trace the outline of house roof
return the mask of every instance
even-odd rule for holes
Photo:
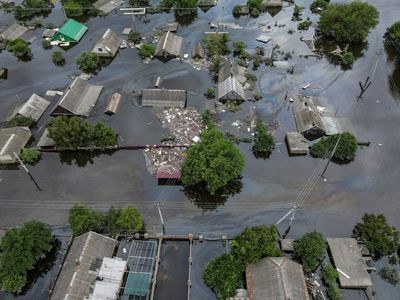
[[[311,98],[309,97],[300,96],[298,101],[294,101],[292,108],[298,132],[303,133],[310,129],[314,128],[318,128],[325,133],[325,128],[321,118],[321,115],[317,107],[313,102]]]
[[[81,78],[76,78],[72,83],[67,89],[63,96],[60,100],[58,106],[64,109],[72,114],[80,116],[89,116],[90,112],[96,103],[101,92],[104,86],[98,86],[89,84],[87,81]],[[59,114],[56,107],[53,113],[54,115]]]
[[[55,146],[55,143],[53,139],[48,136],[49,133],[47,128],[46,128],[43,133],[36,145],[38,147],[44,148],[47,147],[51,147]]]
[[[70,19],[60,28],[59,33],[68,37],[76,41],[79,41],[88,29],[89,28],[73,19]],[[57,34],[52,38],[54,39],[57,35]]]
[[[192,57],[196,57],[203,58],[205,57],[205,50],[203,46],[200,42],[196,42],[193,46],[192,51]]]
[[[142,92],[142,105],[145,106],[170,107],[168,106],[183,107],[186,105],[187,93],[185,90],[171,89],[144,89]]]
[[[166,24],[161,27],[162,30],[166,32],[170,31],[171,32],[176,32],[178,28],[179,25],[178,22],[170,22]]]
[[[268,8],[269,7],[282,7],[283,3],[283,0],[263,0],[262,2],[264,6]]]
[[[50,102],[34,93],[23,105],[18,111],[17,114],[27,117],[31,117],[32,118],[37,122],[47,108],[49,106]]]
[[[218,99],[224,98],[228,93],[233,92],[237,94],[239,98],[243,99],[241,100],[246,100],[246,97],[245,92],[241,83],[233,76],[227,77],[224,81],[219,83],[217,87],[217,91]]]
[[[340,287],[345,288],[364,288],[373,286],[369,273],[367,271],[367,267],[361,253],[361,250],[355,238],[327,238],[327,240],[334,264],[338,271]]]
[[[235,62],[230,60],[227,60],[221,67],[219,71],[218,78],[218,82],[220,83],[224,81],[229,77],[234,76],[240,83],[244,83],[246,80],[245,76],[245,72],[246,68],[239,65]]]
[[[286,137],[286,139],[290,154],[304,154],[304,155],[308,153],[308,142],[300,133],[296,132],[287,132]]]
[[[159,167],[156,172],[156,178],[159,179],[181,179],[181,170],[177,169],[175,166],[171,165],[163,165]]]
[[[182,37],[178,36],[173,33],[169,31],[162,35],[156,49],[155,54],[157,56],[163,56],[165,52],[173,56],[181,56],[182,53],[183,39]]]
[[[64,262],[53,290],[50,296],[50,300],[81,300],[89,295],[92,286],[95,281],[101,266],[104,257],[112,257],[115,247],[118,243],[118,241],[94,232],[89,232],[75,238],[67,255]]]
[[[9,128],[4,128],[0,129],[0,163],[15,163],[15,159],[13,155],[14,152],[19,153],[19,151],[27,145],[32,136],[30,129],[27,127],[13,127]]]
[[[198,6],[200,7],[205,6],[205,7],[209,6],[211,7],[217,5],[218,1],[219,0],[199,0],[198,2]]]
[[[107,29],[105,33],[103,35],[96,43],[92,51],[100,54],[98,50],[100,48],[106,50],[105,54],[107,54],[110,56],[114,57],[118,51],[121,43],[121,38],[114,32],[109,29]]]
[[[113,10],[117,8],[123,4],[125,2],[122,0],[100,0],[98,1],[97,1],[92,5],[96,8],[102,11],[107,14]]]
[[[302,267],[301,265],[285,257],[267,257],[255,264],[250,264],[246,266],[246,280],[249,300],[286,300],[290,299],[297,300],[309,300],[309,296],[308,294]]]
[[[18,24],[19,23],[14,23],[6,29],[0,34],[0,38],[4,39],[5,40],[11,41],[21,37],[24,34],[28,31],[28,28],[25,27]]]

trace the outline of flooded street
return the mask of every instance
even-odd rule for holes
[[[293,7],[286,7],[274,17],[266,13],[255,20],[249,17],[233,18],[231,13],[233,6],[243,1],[220,0],[217,6],[204,13],[200,9],[194,22],[186,26],[180,26],[177,34],[187,39],[185,49],[188,54],[193,44],[201,40],[205,31],[211,31],[208,22],[234,22],[244,29],[228,29],[231,41],[244,40],[251,51],[257,46],[265,46],[267,50],[277,43],[284,52],[295,51],[289,63],[295,67],[292,75],[284,70],[262,66],[256,71],[250,71],[258,76],[257,86],[264,98],[256,103],[256,113],[262,120],[280,125],[275,134],[277,147],[268,160],[256,159],[251,152],[251,144],[242,143],[239,147],[246,157],[246,164],[241,183],[233,195],[216,203],[199,195],[188,194],[179,186],[169,187],[157,185],[157,180],[148,173],[142,151],[122,151],[90,157],[61,156],[56,153],[44,153],[40,162],[29,169],[43,191],[38,190],[22,169],[0,170],[0,228],[14,226],[33,219],[56,225],[67,225],[68,209],[76,203],[84,202],[94,209],[105,211],[111,206],[120,207],[131,203],[143,211],[147,229],[161,224],[155,202],[163,200],[162,211],[165,222],[172,234],[175,228],[188,228],[187,232],[221,232],[233,236],[246,226],[274,223],[282,217],[298,199],[299,194],[316,168],[321,166],[321,160],[306,157],[289,157],[284,140],[287,131],[295,131],[296,127],[288,101],[284,99],[285,93],[321,96],[325,104],[334,108],[338,117],[360,141],[371,141],[371,146],[358,149],[356,160],[348,165],[330,164],[326,174],[327,182],[318,177],[309,196],[305,198],[303,207],[297,212],[288,237],[297,237],[307,231],[318,230],[326,236],[347,237],[365,212],[384,213],[391,224],[399,227],[400,161],[398,157],[400,114],[400,97],[393,86],[400,88],[400,56],[384,49],[382,37],[387,27],[400,18],[400,4],[398,0],[370,1],[380,12],[380,22],[368,36],[368,45],[351,70],[345,71],[323,59],[298,57],[311,53],[300,37],[312,38],[314,28],[304,32],[297,31],[297,23],[291,21]],[[162,75],[165,88],[188,89],[188,104],[203,112],[208,100],[202,94],[214,84],[207,70],[197,70],[188,64],[173,60],[165,64],[156,59],[144,65],[134,49],[122,49],[110,65],[104,67],[90,80],[105,87],[88,120],[102,120],[117,131],[119,145],[136,145],[157,144],[167,132],[156,117],[153,109],[140,107],[133,91],[154,86],[157,77]],[[132,26],[132,19],[118,11],[107,16],[92,18],[85,24],[90,28],[80,42],[64,53],[67,65],[58,68],[51,61],[52,50],[42,50],[40,37],[43,29],[35,29],[36,40],[31,46],[34,58],[29,62],[21,62],[6,51],[0,52],[0,66],[8,68],[8,79],[0,81],[0,120],[4,120],[33,93],[44,95],[47,90],[64,89],[71,81],[71,75],[79,75],[74,61],[81,51],[89,50],[108,27],[120,34],[123,28]],[[209,258],[223,253],[225,247],[213,246],[199,251],[203,244],[194,248],[194,267],[193,299],[212,299],[213,294],[206,295],[201,280],[202,269],[196,262],[203,266]],[[136,22],[137,30],[149,39],[152,35],[152,29],[175,19],[172,14],[149,15],[150,23]],[[378,277],[372,278],[377,292],[375,300],[399,299],[400,289],[387,289]],[[116,91],[123,96],[117,113],[112,117],[102,114],[110,98]],[[370,87],[361,100],[355,100],[360,92],[358,82],[366,79],[378,58],[379,60]],[[261,32],[259,24],[271,24],[272,32],[266,33],[273,38],[267,46],[254,40]],[[44,24],[50,20],[59,26],[62,14],[58,3]],[[37,141],[49,117],[48,110],[33,133]],[[236,117],[226,111],[218,115],[224,126],[229,126]],[[0,11],[0,29],[14,22],[11,15]],[[308,0],[295,1],[307,7],[302,15],[316,21],[318,16],[310,14]],[[289,217],[278,227],[283,233],[289,224]],[[249,105],[243,105],[241,114],[250,115]],[[176,254],[184,265],[186,252]],[[310,82],[313,86],[304,92],[300,87]],[[288,29],[296,29],[294,34],[287,34]],[[286,25],[274,27],[275,22]],[[382,57],[376,55],[382,49]],[[173,247],[165,251],[176,251]],[[185,281],[178,284],[186,286]]]

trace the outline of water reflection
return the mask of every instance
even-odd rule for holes
[[[94,164],[94,158],[96,158],[102,155],[108,155],[110,156],[116,151],[110,150],[106,151],[68,151],[60,152],[59,155],[60,161],[62,164],[66,164],[71,166],[74,162],[78,167],[85,167],[88,163],[90,164]]]
[[[400,100],[400,54],[396,48],[391,43],[387,42],[385,42],[384,46],[386,54],[387,54],[387,61],[393,65],[394,66],[393,70],[388,76],[389,90],[393,97],[399,100]]]
[[[200,208],[204,211],[211,211],[217,209],[219,206],[224,205],[228,198],[232,196],[241,192],[243,185],[241,181],[242,177],[238,177],[238,178],[230,182],[225,188],[220,190],[212,196],[205,187],[205,184],[199,184],[195,186],[185,187],[183,191],[186,197],[192,201],[196,206]]]
[[[177,9],[176,11],[175,9],[175,20],[182,26],[187,26],[191,24],[197,17],[197,11],[188,11],[191,13],[184,13],[184,14]]]

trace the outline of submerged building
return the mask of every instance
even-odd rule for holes
[[[178,36],[173,33],[169,31],[165,33],[164,33],[160,39],[155,51],[155,57],[156,57],[163,61],[166,61],[173,58],[180,57],[182,56],[184,39],[182,37]]]
[[[183,90],[175,89],[144,89],[142,92],[142,106],[163,107],[180,107],[182,108],[186,106],[187,95],[187,91]]]
[[[13,164],[17,162],[17,160],[14,153],[19,153],[21,149],[22,149],[28,144],[32,137],[31,130],[27,127],[12,127],[10,128],[4,128],[0,129],[0,164]]]
[[[115,57],[119,49],[120,44],[122,39],[114,32],[109,29],[107,29],[105,33],[103,35],[96,43],[92,51],[94,53],[98,54],[99,57],[104,58],[111,58]]]
[[[51,40],[52,42],[65,43],[75,43],[79,42],[88,29],[86,26],[72,19],[69,19],[59,30],[52,38]]]

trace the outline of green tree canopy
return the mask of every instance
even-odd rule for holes
[[[18,58],[28,57],[31,56],[31,51],[28,45],[28,43],[23,40],[19,38],[15,39],[15,40],[8,42],[7,46],[7,50],[12,53],[12,54]]]
[[[315,0],[311,3],[310,7],[310,10],[314,13],[318,13],[320,11],[325,10],[328,5],[330,1],[328,0]]]
[[[69,214],[69,222],[71,226],[72,230],[74,236],[78,236],[85,233],[89,231],[102,232],[105,226],[105,218],[103,214],[99,212],[94,211],[85,205],[81,204],[76,204],[70,209]]]
[[[337,283],[338,273],[336,269],[330,264],[326,264],[328,265],[324,265],[322,272],[322,279],[327,289],[327,294],[329,299],[332,300],[337,300],[342,299],[342,294],[339,288]]]
[[[326,247],[326,243],[324,238],[321,233],[315,231],[313,232],[307,233],[300,238],[294,241],[294,256],[297,261],[302,264],[305,272],[308,273],[313,272],[317,267],[325,255]]]
[[[52,249],[54,239],[49,228],[46,224],[36,221],[31,221],[24,224],[22,227],[14,228],[7,230],[6,235],[0,240],[0,285],[1,289],[11,292],[20,292],[26,281],[27,271],[32,269],[38,260]]]
[[[52,54],[52,62],[57,65],[64,65],[65,61],[64,57],[61,51],[54,51]]]
[[[51,6],[52,8],[51,2],[47,0],[24,0],[21,4],[16,6],[14,12],[16,18],[19,19],[29,18],[34,16],[38,14],[47,13],[51,12]]]
[[[245,160],[243,155],[237,147],[233,143],[226,139],[223,133],[213,126],[210,126],[202,133],[200,141],[189,148],[186,153],[186,159],[182,168],[182,183],[187,186],[193,186],[204,182],[208,191],[213,194],[225,186],[240,175],[244,167]]]
[[[275,147],[275,142],[272,136],[268,131],[266,127],[261,120],[257,120],[257,121],[255,129],[255,135],[254,144],[252,149],[255,154],[259,156],[262,156],[270,154],[274,149]]]
[[[42,154],[38,149],[34,148],[22,148],[19,154],[20,159],[25,163],[29,164],[33,164],[37,163],[40,159]]]
[[[385,34],[385,38],[391,42],[395,44],[395,46],[399,46],[396,48],[400,48],[400,21],[399,21],[397,22],[396,22],[388,28],[387,29]]]
[[[364,42],[370,30],[378,24],[379,17],[379,13],[375,7],[367,3],[359,1],[354,1],[349,3],[339,3],[329,4],[326,9],[321,12],[317,33],[320,37],[333,40],[342,45],[350,43],[351,44]]]
[[[224,300],[235,295],[237,290],[240,286],[242,276],[243,268],[241,264],[230,254],[224,254],[220,256],[213,259],[208,262],[204,272],[203,279],[207,286],[217,295],[218,299]]]
[[[366,213],[362,218],[362,222],[356,224],[353,230],[353,236],[359,240],[365,243],[368,248],[375,257],[379,257],[387,255],[397,251],[400,245],[400,234],[395,227],[391,226],[387,223],[386,217],[382,214],[375,215]]]
[[[139,211],[135,208],[131,206],[127,206],[121,210],[117,219],[116,223],[118,227],[122,232],[126,232],[130,234],[133,234],[139,231],[143,228],[143,218]]]
[[[234,257],[244,266],[249,263],[253,263],[258,262],[261,258],[268,257],[277,257],[282,255],[282,252],[277,248],[277,244],[278,240],[277,233],[275,226],[266,227],[265,225],[258,226],[247,228],[240,234],[235,237],[231,242],[231,252]]]
[[[128,39],[129,41],[134,43],[137,44],[135,43],[140,43],[142,41],[142,37],[140,33],[141,32],[135,31],[133,31],[128,34]]]
[[[9,120],[5,123],[5,127],[15,127],[19,126],[28,127],[32,127],[36,121],[32,118],[31,117],[27,117],[20,115],[16,115],[16,116]]]
[[[96,70],[97,69],[100,62],[100,59],[97,53],[94,53],[90,51],[86,51],[81,53],[80,54],[76,60],[77,67],[81,70],[85,72],[91,72]]]
[[[203,39],[203,42],[207,50],[207,56],[212,57],[216,55],[226,55],[230,53],[229,46],[228,48],[229,35],[225,33],[223,34],[206,34]]]
[[[153,45],[149,44],[143,44],[139,50],[138,54],[142,59],[149,58],[153,57],[155,53],[155,47]]]
[[[57,148],[64,149],[75,149],[81,147],[99,147],[103,149],[110,147],[115,146],[116,142],[116,134],[114,130],[108,127],[103,123],[99,122],[94,125],[76,116],[70,117],[64,116],[53,118],[48,125],[49,137],[53,139]]]

